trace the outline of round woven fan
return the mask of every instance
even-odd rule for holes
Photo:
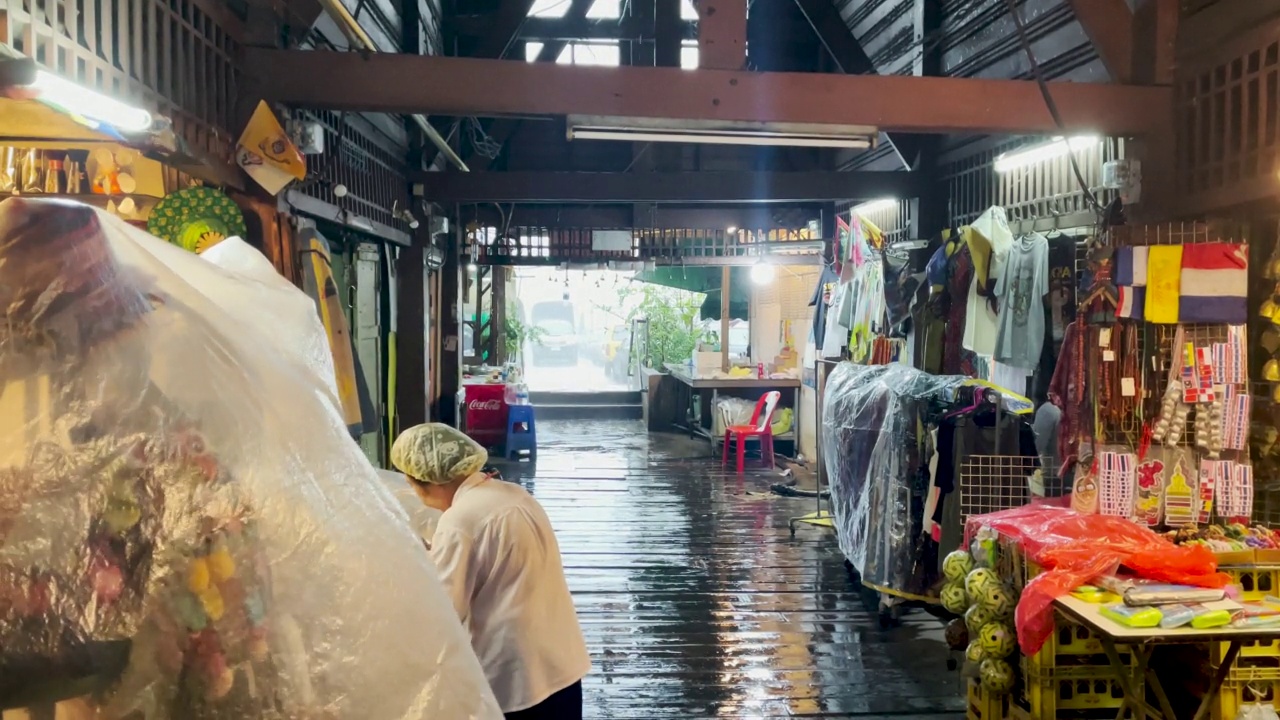
[[[170,194],[161,200],[152,211],[147,222],[147,229],[154,235],[192,252],[199,253],[228,237],[235,236],[243,237],[248,231],[240,208],[229,197],[217,189],[206,187],[193,187]]]

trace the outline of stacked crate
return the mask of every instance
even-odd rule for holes
[[[1087,629],[1058,613],[1055,617],[1055,632],[1036,655],[1022,659],[1024,693],[1030,716],[1037,720],[1048,720],[1054,718],[1091,717],[1096,714],[1113,718],[1123,703],[1124,693],[1114,675],[1101,641]],[[1133,667],[1132,654],[1121,652],[1120,659],[1129,667]]]

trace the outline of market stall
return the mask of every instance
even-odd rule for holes
[[[1271,705],[1280,686],[1276,628],[1280,626],[1280,600],[1273,568],[1277,534],[1256,524],[1254,446],[1266,447],[1267,422],[1254,426],[1255,385],[1250,383],[1250,256],[1248,244],[1200,223],[1100,228],[1084,246],[1072,320],[1065,325],[1036,429],[1044,435],[1038,454],[1067,481],[1068,496],[1057,503],[1008,504],[968,515],[967,544],[944,559],[941,598],[949,610],[965,613],[951,637],[968,658],[970,718],[1004,718],[1015,712],[1042,719],[1096,707],[1135,717],[1242,718]],[[1087,679],[1097,686],[1064,701],[1068,678]],[[978,473],[971,479],[985,488],[1002,484],[995,473]],[[1189,687],[1201,688],[1194,697],[1170,698]],[[1275,274],[1269,263],[1262,273],[1264,285]]]

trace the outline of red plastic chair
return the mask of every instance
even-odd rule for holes
[[[766,467],[772,467],[774,463],[774,454],[771,418],[781,396],[780,391],[770,391],[762,396],[757,403],[749,425],[727,425],[725,430],[722,459],[722,467],[728,464],[730,441],[737,440],[737,472],[741,474],[744,470],[746,440],[754,438],[760,439],[761,445],[761,455]]]

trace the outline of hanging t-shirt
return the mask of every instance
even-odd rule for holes
[[[826,318],[834,289],[839,279],[837,275],[831,267],[824,265],[823,269],[809,304],[814,310],[812,329],[815,348],[823,348],[826,327]]]
[[[973,256],[975,273],[968,297],[963,347],[981,355],[995,355],[998,334],[998,315],[986,291],[992,280],[998,281],[1003,272],[1013,240],[1004,209],[993,205],[968,227],[961,230]]]
[[[1048,241],[1042,234],[1034,233],[1023,237],[1014,242],[1006,264],[996,283],[996,295],[999,299],[999,319],[995,358],[999,362],[1031,371],[1038,365],[1045,336],[1044,299],[1049,290],[1049,279]]]
[[[1049,323],[1052,338],[1055,343],[1060,342],[1064,337],[1066,328],[1074,318],[1075,311],[1076,281],[1075,269],[1076,261],[1076,242],[1074,238],[1063,235],[1049,239],[1049,273],[1050,293],[1048,305]]]

